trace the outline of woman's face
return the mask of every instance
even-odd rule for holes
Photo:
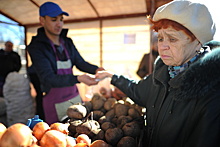
[[[171,27],[168,28],[164,29],[163,28],[159,30],[158,31],[158,51],[161,58],[166,65],[175,66],[179,66],[187,62],[193,57],[196,55],[196,50],[200,49],[201,45],[200,45],[198,40],[197,39],[192,42],[189,36],[183,31],[178,31],[174,29]]]

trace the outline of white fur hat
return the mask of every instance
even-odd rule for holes
[[[212,17],[209,11],[205,5],[199,3],[195,3],[188,1],[181,1],[177,0],[179,1],[173,1],[159,7],[156,11],[153,17],[153,21],[157,21],[161,19],[167,19],[175,21],[181,24],[192,32],[201,43],[203,44],[211,40],[212,40],[216,30],[215,25],[212,19]]]

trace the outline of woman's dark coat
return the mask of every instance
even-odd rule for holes
[[[220,147],[220,48],[214,50],[210,53],[207,54],[202,58],[198,60],[182,73],[170,80],[168,72],[168,67],[164,64],[160,58],[156,62],[155,69],[153,74],[136,83],[135,81],[131,81],[122,76],[114,75],[111,82],[114,85],[124,92],[127,96],[133,99],[138,105],[146,107],[147,111],[147,138],[143,138],[148,142],[143,146],[150,147]]]

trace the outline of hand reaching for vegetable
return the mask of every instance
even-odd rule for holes
[[[110,78],[112,78],[113,74],[112,72],[108,71],[98,71],[95,76],[97,82],[98,81],[99,81],[109,77]]]
[[[99,82],[96,81],[94,76],[89,74],[82,74],[84,75],[79,75],[77,78],[78,81],[81,82],[82,82],[89,86],[94,85],[95,85]]]

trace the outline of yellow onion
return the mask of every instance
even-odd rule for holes
[[[105,141],[101,140],[96,140],[93,142],[92,143],[89,147],[109,147],[109,146]]]
[[[50,125],[50,127],[51,130],[56,130],[68,135],[69,131],[68,130],[68,124],[66,124],[57,122]]]
[[[85,143],[78,143],[73,147],[87,147],[89,146]]]
[[[74,138],[70,136],[66,136],[66,138],[67,146],[65,147],[75,147],[76,143],[76,140]]]
[[[33,143],[31,146],[27,146],[30,147],[40,147],[37,143]]]
[[[16,123],[9,127],[7,129],[3,135],[2,136],[0,142],[0,147],[19,147],[24,146],[24,147],[32,145],[34,141],[33,138],[32,131],[29,127],[24,124],[20,123]]]
[[[88,135],[84,134],[81,134],[77,136],[76,140],[77,144],[80,143],[87,143],[85,144],[89,146],[91,144],[91,140]]]
[[[43,147],[66,147],[67,145],[66,139],[66,135],[65,134],[60,132],[61,131],[54,130],[50,130],[46,132],[43,136],[40,141],[40,146]]]
[[[38,123],[34,126],[32,130],[33,130],[32,134],[36,137],[37,140],[40,140],[46,131],[50,130],[50,129],[49,125],[45,122],[40,122]]]
[[[6,130],[7,129],[5,125],[1,123],[0,124],[0,140],[2,136]]]

